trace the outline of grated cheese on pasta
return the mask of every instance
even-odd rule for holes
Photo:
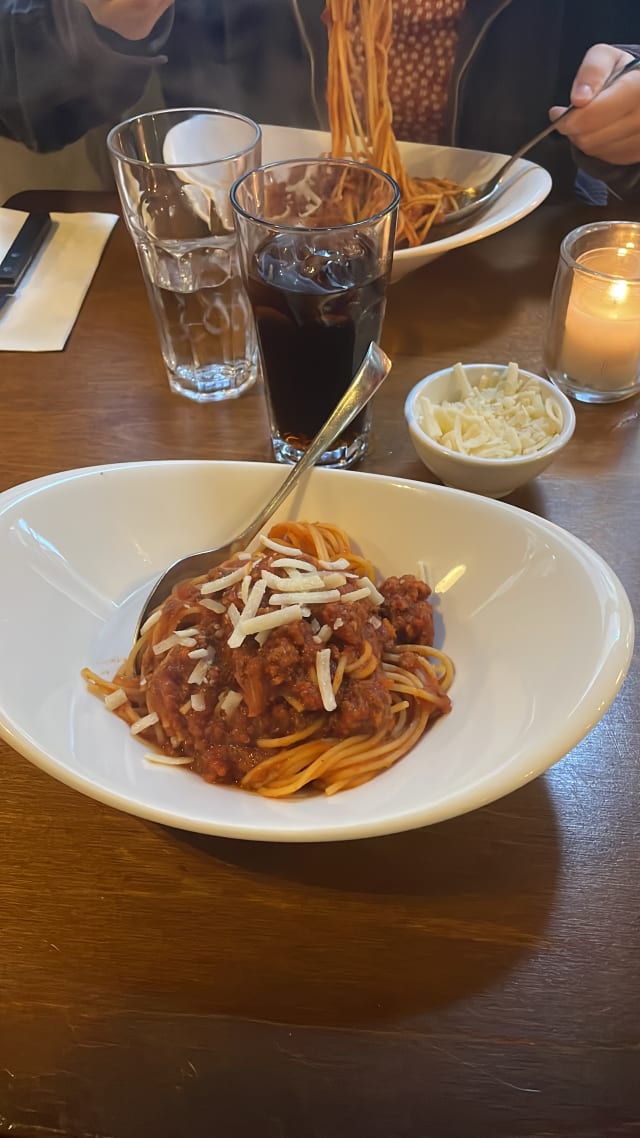
[[[316,656],[316,671],[319,688],[324,708],[328,712],[336,710],[337,705],[331,679],[330,666],[331,653],[329,648],[318,649]]]
[[[121,706],[128,702],[128,697],[126,693],[123,689],[119,687],[106,695],[104,699],[105,706],[110,710],[114,711]]]
[[[462,364],[455,364],[454,374],[459,383],[460,399],[435,404],[425,394],[418,399],[418,422],[427,435],[446,449],[471,456],[486,458],[509,458],[537,454],[556,438],[562,429],[563,417],[559,401],[545,394],[535,380],[521,374],[517,365],[511,362],[500,377],[484,374],[477,384],[471,385]]]

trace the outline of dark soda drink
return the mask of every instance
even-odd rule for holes
[[[372,340],[379,340],[385,305],[386,274],[380,274],[380,259],[364,235],[324,232],[321,237],[288,232],[272,236],[258,249],[248,267],[247,288],[255,317],[272,419],[286,457],[295,458],[315,436],[346,391]],[[363,433],[367,411],[361,412],[331,448],[331,455],[346,454]]]

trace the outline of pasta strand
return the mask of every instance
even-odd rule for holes
[[[434,222],[456,208],[454,194],[462,188],[450,179],[414,177],[408,173],[402,160],[393,129],[393,111],[388,90],[389,53],[392,41],[392,0],[326,0],[324,19],[328,27],[329,50],[328,55],[327,101],[331,136],[331,155],[336,158],[349,157],[379,168],[395,179],[402,193],[396,235],[396,247],[419,245],[425,241]],[[355,42],[361,43],[362,60],[356,58]]]

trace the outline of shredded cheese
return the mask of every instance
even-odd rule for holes
[[[371,598],[371,594],[368,586],[349,591],[341,596],[344,603],[353,603],[358,600]]]
[[[459,400],[434,403],[424,394],[418,399],[418,422],[427,435],[444,448],[470,456],[486,458],[510,458],[537,454],[556,438],[562,429],[563,417],[559,402],[551,396],[547,396],[536,381],[520,373],[517,364],[511,362],[501,375],[484,373],[477,384],[471,385],[462,364],[455,364],[454,373],[458,381],[460,396]]]
[[[276,606],[286,606],[294,604],[302,605],[323,604],[332,601],[337,601],[341,599],[341,595],[338,589],[326,589],[322,591],[274,593],[269,597],[269,605]],[[346,594],[342,599],[347,599]]]
[[[189,765],[194,761],[192,757],[184,756],[178,757],[170,756],[160,753],[146,753],[144,757],[146,761],[155,764],[169,766],[184,766]]]
[[[235,711],[242,701],[242,694],[234,690],[228,690],[220,700],[219,705],[220,710],[229,718]]]
[[[339,588],[347,583],[347,578],[342,572],[322,572],[321,577],[326,588]]]
[[[326,711],[331,711],[335,710],[337,706],[331,680],[330,667],[331,650],[328,648],[318,649],[316,656],[316,670],[318,681],[318,685],[323,704]]]
[[[112,711],[121,706],[128,701],[128,697],[125,691],[121,688],[117,688],[105,696],[104,701],[106,707]]]
[[[319,564],[323,569],[330,570],[345,570],[349,569],[349,561],[345,558],[341,558],[331,561],[319,559]]]
[[[384,597],[376,587],[374,583],[370,578],[365,576],[365,577],[358,578],[357,584],[362,588],[366,588],[368,591],[373,602],[378,605],[382,605],[384,602]]]
[[[302,619],[302,612],[299,603],[283,606],[279,611],[268,612],[243,621],[243,630],[246,635],[251,635]]]
[[[199,685],[204,681],[209,667],[209,663],[208,659],[201,659],[196,664],[188,678],[187,683],[191,685]]]
[[[244,641],[246,634],[244,627],[245,622],[255,616],[260,606],[266,587],[266,582],[261,579],[255,581],[246,599],[246,603],[238,621],[235,625],[234,629],[228,640],[228,645],[232,648],[239,647]]]
[[[222,614],[226,612],[226,607],[221,602],[206,598],[201,598],[199,601],[200,606],[205,608],[218,614]]]
[[[140,636],[142,636],[154,626],[161,617],[161,608],[154,610],[144,623],[140,630]]]
[[[130,731],[131,735],[136,735],[144,731],[148,728],[157,724],[159,721],[158,713],[152,712],[147,715],[142,717],[132,724]]]
[[[259,536],[259,541],[264,547],[285,555],[303,557],[303,551],[295,547],[287,546],[270,538],[262,532]]]
[[[321,589],[325,587],[323,578],[318,574],[314,573],[298,574],[290,576],[282,577],[267,570],[261,570],[261,578],[270,588],[284,593],[291,592],[306,592],[313,589]]]
[[[165,653],[172,647],[181,642],[175,634],[171,634],[170,636],[156,643],[153,647],[153,653],[156,655],[160,655]],[[196,641],[194,639],[193,644],[195,645]]]
[[[247,572],[247,563],[239,568],[223,575],[215,579],[204,582],[200,589],[200,594],[204,596],[221,591],[242,580]]]
[[[295,569],[305,573],[315,573],[315,567],[311,563],[298,558],[288,557],[282,557],[273,560],[271,564],[275,568]]]

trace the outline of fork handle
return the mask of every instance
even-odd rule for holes
[[[298,460],[272,497],[255,518],[233,542],[233,550],[243,549],[290,494],[299,480],[359,412],[364,408],[386,377],[391,367],[391,361],[378,345],[372,341],[360,367],[346,392],[303,456]]]
[[[558,123],[580,108],[570,105],[551,123],[514,153],[498,171],[491,180],[492,188],[498,185],[513,164],[521,158],[557,128]],[[611,73],[603,84],[595,98],[597,99],[600,93],[608,88],[619,78],[640,66],[640,58],[634,58],[621,68]]]

